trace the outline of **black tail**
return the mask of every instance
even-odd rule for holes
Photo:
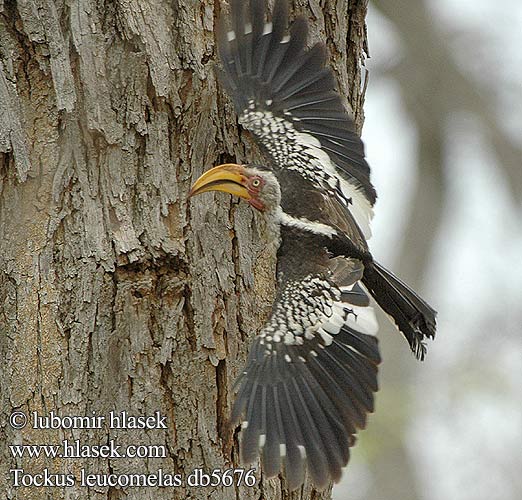
[[[365,266],[362,282],[383,310],[393,318],[398,327],[405,337],[417,358],[423,360],[426,353],[426,347],[424,342],[426,338],[434,339],[436,327],[436,311],[409,287],[377,262],[374,261]]]

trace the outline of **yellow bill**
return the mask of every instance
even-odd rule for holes
[[[215,191],[222,191],[245,199],[250,200],[251,196],[246,186],[246,178],[244,174],[244,169],[241,165],[235,164],[222,164],[207,171],[199,177],[193,185],[189,193],[189,197],[206,192]]]

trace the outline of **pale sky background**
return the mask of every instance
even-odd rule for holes
[[[519,500],[522,496],[522,207],[513,203],[497,170],[497,160],[474,117],[456,113],[448,122],[445,161],[452,179],[448,204],[445,208],[444,235],[438,241],[425,293],[439,310],[437,340],[429,346],[428,360],[419,365],[413,396],[414,408],[406,438],[423,494],[420,500]],[[371,75],[365,106],[366,118],[363,133],[368,158],[379,197],[373,226],[372,251],[386,263],[400,257],[393,253],[402,236],[403,220],[408,212],[416,176],[416,128],[402,105],[398,84],[392,79],[375,76],[371,69],[393,64],[401,58],[400,33],[373,8],[367,18],[371,59],[366,62]],[[471,75],[493,101],[508,134],[522,146],[522,2],[517,0],[494,2],[487,0],[432,0],[433,21],[445,35],[463,72]],[[371,477],[356,448],[342,483],[334,488],[334,500],[363,500]]]

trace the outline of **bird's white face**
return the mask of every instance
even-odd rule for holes
[[[199,177],[192,187],[189,196],[193,196],[199,194],[210,191],[223,191],[242,198],[248,201],[248,203],[258,210],[263,212],[275,210],[279,207],[281,195],[278,181],[274,175],[268,171],[236,164],[223,164],[209,170]]]

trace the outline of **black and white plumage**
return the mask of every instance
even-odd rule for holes
[[[243,463],[253,463],[260,454],[266,477],[273,477],[283,469],[290,491],[302,485],[307,469],[316,487],[321,488],[341,477],[341,470],[349,460],[349,447],[355,442],[354,433],[365,426],[367,414],[374,409],[374,393],[377,389],[377,368],[380,358],[376,336],[377,324],[367,295],[359,284],[364,267],[357,258],[333,257],[325,244],[333,237],[324,227],[307,224],[283,212],[280,205],[281,195],[278,179],[269,170],[230,164],[216,167],[203,174],[192,187],[191,195],[212,191],[224,191],[244,198],[261,213],[256,220],[268,228],[267,243],[277,245],[277,294],[270,318],[253,342],[246,366],[237,383],[238,391],[230,421],[242,423],[241,454]]]
[[[330,250],[337,255],[356,257],[364,263],[362,282],[380,306],[394,321],[417,357],[423,359],[426,351],[425,339],[435,337],[436,311],[408,286],[372,258],[367,245],[376,194],[370,180],[370,169],[365,159],[362,141],[355,131],[353,121],[336,89],[335,78],[330,68],[326,67],[326,48],[321,42],[307,49],[307,21],[299,16],[287,32],[288,16],[286,0],[276,0],[270,21],[265,22],[266,0],[232,0],[229,25],[221,18],[217,36],[222,69],[220,73],[221,81],[234,101],[240,123],[251,132],[270,162],[269,166],[278,177],[282,192],[282,210],[290,216],[330,226],[335,233]],[[315,191],[320,195],[311,203],[302,194]]]
[[[367,291],[393,319],[418,357],[424,357],[424,340],[435,335],[435,311],[405,284],[372,259],[367,243],[376,196],[362,143],[336,89],[333,72],[325,66],[326,48],[320,43],[307,50],[307,23],[299,17],[286,33],[288,18],[286,0],[275,0],[271,20],[265,22],[265,0],[231,0],[231,25],[220,19],[217,37],[222,65],[221,80],[235,103],[240,123],[251,132],[268,159],[265,166],[222,165],[209,170],[196,181],[190,194],[221,190],[245,199],[261,214],[256,220],[268,228],[272,244],[279,248],[277,256],[277,294],[271,315],[254,342],[244,371],[240,377],[231,421],[242,421],[241,452],[244,462],[252,462],[261,454],[265,474],[271,478],[283,468],[290,490],[301,485],[307,469],[315,485],[321,488],[340,478],[342,466],[346,465],[356,430],[365,426],[367,414],[373,410],[380,356],[375,335],[376,326]]]
[[[302,241],[302,230],[282,226],[282,244],[278,257],[279,291],[271,317],[252,344],[246,367],[238,381],[239,389],[231,417],[232,422],[242,421],[241,454],[244,463],[254,463],[261,453],[264,473],[269,477],[276,476],[284,464],[285,475],[290,491],[303,483],[306,467],[315,485],[323,489],[331,480],[338,481],[350,455],[349,448],[355,441],[354,435],[357,430],[366,426],[366,415],[374,410],[374,392],[378,389],[377,369],[380,359],[375,331],[377,327],[373,311],[368,307],[368,298],[356,282],[344,287],[344,295],[331,267],[336,265],[323,251],[324,265],[314,265],[307,276],[296,276],[292,259],[308,259],[310,250],[316,253],[321,250],[314,244],[308,247]],[[355,260],[345,260],[342,264],[348,268],[353,280],[361,275],[361,263]]]

